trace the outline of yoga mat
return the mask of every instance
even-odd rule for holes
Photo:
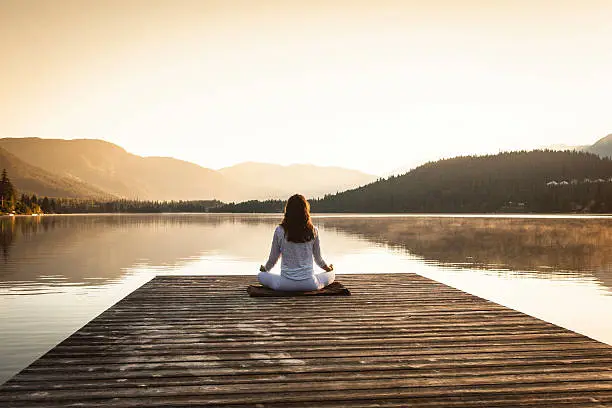
[[[247,288],[247,293],[252,297],[284,297],[307,296],[350,296],[350,291],[339,282],[334,282],[323,289],[312,291],[293,291],[289,292],[281,291],[276,291],[260,285],[249,285]]]

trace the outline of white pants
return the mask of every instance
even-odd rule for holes
[[[258,275],[259,282],[263,285],[274,290],[285,291],[311,291],[320,289],[334,282],[335,278],[335,273],[332,271],[328,272],[322,272],[313,276],[312,279],[296,280],[289,279],[280,275],[274,274],[267,272],[260,272]]]

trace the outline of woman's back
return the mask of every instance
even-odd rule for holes
[[[285,207],[285,213],[282,223],[275,229],[268,261],[260,267],[259,281],[264,285],[275,290],[302,291],[307,291],[319,289],[333,282],[335,278],[333,271],[333,265],[327,265],[321,255],[319,235],[318,231],[311,222],[309,204],[304,196],[297,194],[290,197]],[[269,272],[282,256],[280,276]],[[326,272],[315,274],[313,266],[313,260]]]
[[[294,280],[310,279],[314,274],[313,259],[322,268],[326,270],[327,266],[321,256],[320,244],[318,231],[315,227],[314,239],[304,242],[299,243],[288,241],[286,237],[286,233],[283,227],[279,225],[274,232],[272,247],[269,259],[265,266],[266,270],[270,270],[275,264],[279,254],[281,257],[281,275]]]

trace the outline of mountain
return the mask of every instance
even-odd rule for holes
[[[581,151],[592,153],[602,157],[612,157],[612,133],[595,142],[594,144],[590,145],[566,145],[562,144],[546,146],[546,149],[553,150],[560,150],[564,151],[568,150]]]
[[[24,193],[29,194],[36,194],[40,196],[72,198],[88,198],[109,199],[113,197],[101,190],[74,179],[58,176],[40,168],[27,163],[5,149],[0,147],[0,169],[6,169],[10,179],[20,194]]]
[[[214,198],[225,200],[249,197],[248,188],[229,180],[218,172],[185,161],[162,157],[142,157],[129,153],[119,146],[100,140],[80,139],[72,140],[29,138],[0,138],[0,145],[24,161],[66,178],[88,184],[96,188],[117,196],[133,199],[160,200],[185,200]]]
[[[568,212],[573,211],[612,212],[612,160],[589,153],[570,151],[522,151],[501,153],[496,155],[459,157],[427,163],[401,176],[394,176],[362,187],[326,197],[325,199],[311,202],[314,212],[422,212],[426,213],[522,211],[541,212]]]
[[[128,152],[119,146],[102,140],[86,139],[71,140],[30,138],[0,138],[0,146],[30,165],[42,168],[48,172],[81,185],[89,185],[91,189],[124,198],[147,200],[190,200],[217,199],[223,201],[236,201],[250,199],[285,198],[296,192],[311,196],[321,196],[366,184],[374,180],[376,176],[337,167],[322,167],[310,165],[298,165],[284,166],[260,163],[243,163],[216,171],[189,162],[167,157],[142,157]]]
[[[597,142],[590,146],[583,149],[588,152],[596,154],[602,157],[612,157],[612,134],[610,134],[598,140]]]
[[[560,144],[556,144],[554,145],[549,145],[544,147],[543,149],[559,151],[584,151],[591,146],[589,145],[572,145]]]
[[[257,186],[259,193],[252,196],[253,199],[266,198],[274,198],[287,199],[291,194],[299,193],[309,197],[317,197],[337,192],[367,184],[375,180],[376,176],[353,170],[337,167],[326,167],[304,164],[295,164],[287,166],[272,164],[252,162],[247,162],[220,169],[219,172],[231,180],[244,183],[250,185]]]

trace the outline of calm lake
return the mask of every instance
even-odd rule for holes
[[[256,274],[260,264],[266,260],[273,231],[280,215],[165,214],[161,215],[86,215],[0,218],[0,383],[5,381],[111,305],[158,274]],[[337,273],[417,273],[612,345],[612,218],[581,216],[406,216],[318,215],[313,220],[320,230],[323,254],[326,261],[334,264]]]

